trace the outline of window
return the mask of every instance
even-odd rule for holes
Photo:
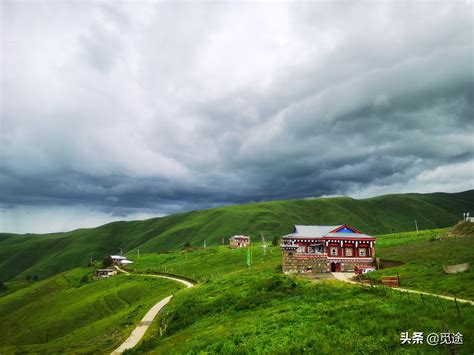
[[[353,249],[349,247],[347,248],[345,248],[345,255],[348,256],[353,256]]]
[[[297,251],[297,252],[302,253],[306,252],[305,251],[305,247],[303,246],[298,246]]]
[[[331,256],[333,256],[337,255],[337,247],[332,247],[331,246],[330,251]]]
[[[359,251],[359,256],[366,256],[366,248],[360,248]]]

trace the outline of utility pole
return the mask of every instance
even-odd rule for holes
[[[417,237],[419,233],[418,229],[417,220],[414,221],[415,223],[417,235]]]
[[[224,237],[222,237],[222,245],[224,245]]]
[[[204,240],[204,249],[206,249],[206,240]]]
[[[138,259],[140,259],[140,252],[138,248],[137,252],[138,256]]]

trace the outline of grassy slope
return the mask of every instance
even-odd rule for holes
[[[474,306],[461,305],[462,319],[458,319],[453,302],[442,301],[445,311],[441,309],[435,298],[426,297],[424,306],[419,299],[407,299],[405,294],[380,288],[374,289],[331,281],[312,283],[299,278],[294,279],[281,275],[272,275],[261,272],[253,274],[245,273],[227,275],[197,288],[191,292],[179,294],[160,317],[146,339],[133,353],[151,352],[155,354],[192,353],[275,353],[296,354],[306,352],[322,354],[393,354],[411,350],[420,353],[448,353],[446,346],[433,347],[426,345],[400,346],[400,331],[423,331],[426,335],[432,332],[458,331],[464,335],[464,345],[457,348],[462,353],[471,353],[474,349],[474,331],[471,325],[474,320]],[[167,331],[163,337],[159,337],[158,324]]]
[[[419,298],[388,291],[344,284],[334,281],[313,284],[299,278],[289,278],[280,274],[280,248],[269,247],[265,253],[258,242],[252,249],[253,261],[252,270],[246,270],[245,262],[247,253],[245,249],[232,250],[222,246],[196,250],[190,252],[154,253],[145,254],[130,267],[136,272],[167,272],[201,280],[202,284],[192,289],[180,291],[146,334],[147,339],[135,352],[181,353],[205,351],[213,353],[245,352],[298,353],[305,351],[331,354],[346,353],[397,353],[407,350],[440,353],[448,352],[445,346],[435,347],[421,345],[400,347],[399,342],[400,331],[443,332],[447,329],[464,334],[465,344],[457,349],[462,353],[471,353],[474,349],[474,306],[461,305],[462,320],[457,318],[454,302],[442,301],[444,311],[436,299],[428,297],[424,307]],[[52,353],[57,352],[93,351],[110,350],[126,337],[123,325],[135,324],[139,318],[137,310],[144,313],[152,303],[169,292],[177,284],[150,284],[150,279],[142,280],[123,276],[79,286],[79,279],[87,269],[81,268],[53,277],[0,298],[0,314],[7,314],[6,322],[0,325],[0,352],[19,351]],[[436,230],[419,233],[404,233],[379,237],[377,253],[382,256],[393,248],[408,251],[418,244],[434,245],[440,242],[430,242],[431,236],[441,234],[446,230]],[[464,245],[465,238],[456,238],[440,249],[428,249],[430,254],[441,257]],[[419,277],[413,280],[415,288],[432,290],[426,280],[433,279],[433,275],[427,273],[426,277]],[[458,285],[467,293],[474,288],[473,279],[466,279]],[[159,337],[159,327],[166,328],[165,337]],[[426,259],[415,259],[419,267],[425,265]],[[471,258],[474,248],[463,246]],[[134,305],[118,307],[124,299]]]
[[[376,254],[384,259],[403,262],[403,265],[378,271],[371,275],[378,282],[383,275],[392,276],[399,273],[403,287],[465,298],[474,300],[474,273],[471,268],[468,272],[451,275],[444,275],[442,266],[460,263],[469,262],[474,266],[474,237],[456,238],[447,238],[435,241],[430,241],[434,237],[445,234],[447,229],[421,231],[418,236],[415,232],[408,232],[378,236]],[[181,275],[202,281],[208,280],[230,272],[236,272],[246,270],[246,249],[232,250],[224,246],[206,249],[201,249],[187,253],[179,252],[160,254],[153,253],[144,255],[131,266],[131,270],[139,272],[163,272]],[[255,268],[259,270],[266,268],[279,269],[281,261],[281,256],[279,248],[268,248],[265,257],[261,244],[257,243],[252,249]]]
[[[377,254],[384,259],[404,262],[400,266],[384,269],[375,272],[371,275],[377,282],[384,276],[395,276],[399,274],[402,287],[411,288],[468,299],[474,300],[474,264],[474,235],[454,238],[446,238],[443,233],[426,233],[419,236],[413,233],[403,233],[401,237],[397,235],[387,235],[378,239],[378,248]],[[471,269],[466,272],[455,274],[444,274],[442,265],[452,265],[470,262]],[[442,236],[441,240],[432,240],[432,236]],[[401,242],[396,244],[397,240]]]
[[[42,353],[103,352],[112,350],[126,338],[138,321],[154,303],[180,287],[174,281],[136,276],[130,277],[122,275],[107,279],[80,284],[80,278],[85,274],[91,274],[92,268],[78,268],[43,280],[0,298],[0,353],[27,352]]]
[[[300,278],[293,279],[279,274],[280,257],[279,248],[270,248],[265,256],[259,244],[253,248],[254,269],[250,271],[246,270],[245,263],[246,250],[232,250],[226,247],[209,248],[188,253],[148,254],[132,266],[138,272],[170,272],[198,279],[205,282],[190,292],[179,294],[146,334],[147,339],[133,353],[151,352],[164,354],[189,352],[232,353],[300,353],[305,351],[332,354],[359,353],[400,353],[410,350],[420,353],[448,353],[446,346],[432,347],[427,345],[401,346],[399,338],[402,331],[423,331],[425,335],[432,332],[459,331],[464,335],[464,345],[457,350],[461,353],[471,353],[474,349],[474,330],[471,325],[474,320],[474,306],[461,305],[462,319],[458,319],[454,302],[442,301],[444,311],[436,298],[425,297],[426,305],[422,305],[421,298],[392,291],[342,284],[336,281],[310,283]],[[378,253],[382,255],[394,248],[407,251],[419,244],[439,243],[429,241],[433,235],[443,234],[444,230],[422,232],[419,237],[414,233],[405,233],[380,237],[378,244]],[[441,264],[443,254],[449,257],[454,250],[465,248],[472,259],[474,248],[466,248],[462,239],[455,239],[449,245],[427,250]],[[413,281],[413,286],[432,291],[431,284],[437,277],[428,272],[423,278],[421,271]],[[457,285],[468,295],[474,287],[474,279],[455,280],[450,284]],[[417,266],[421,267],[426,263],[426,259],[416,259]],[[159,326],[167,329],[164,338],[159,335]]]
[[[66,233],[39,235],[22,235],[0,234],[0,279],[5,280],[23,278],[29,275],[38,275],[40,279],[87,263],[90,257],[101,259],[104,255],[117,252],[120,247],[127,251],[139,250],[145,252],[171,250],[180,248],[188,241],[195,245],[201,245],[205,239],[208,245],[219,245],[222,237],[226,238],[234,234],[247,234],[259,238],[261,231],[268,237],[285,235],[290,232],[294,224],[336,224],[347,223],[370,234],[377,234],[413,230],[413,220],[418,220],[419,229],[437,228],[451,225],[457,221],[465,210],[474,210],[474,189],[463,193],[449,194],[444,193],[391,195],[361,200],[346,198],[277,201],[224,207],[186,213],[142,221],[112,223],[96,228],[78,230]]]

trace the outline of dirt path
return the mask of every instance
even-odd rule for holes
[[[163,307],[167,305],[173,296],[172,294],[156,303],[145,315],[138,324],[136,328],[132,332],[128,338],[117,348],[110,354],[114,355],[123,353],[126,349],[130,349],[136,346],[146,332],[149,326],[153,320]],[[184,284],[188,288],[193,287],[193,284],[191,282],[178,278],[160,275],[134,274],[135,275],[150,277],[169,279]],[[119,268],[115,267],[119,272],[129,275],[133,275],[126,271]]]
[[[338,280],[349,283],[367,286],[370,286],[370,284],[361,283],[351,280],[355,275],[352,273],[336,272],[332,272],[333,276]],[[402,292],[407,292],[417,294],[421,294],[431,296],[435,296],[444,299],[453,301],[456,299],[453,297],[431,293],[414,290],[396,287],[392,288],[393,289]],[[474,305],[474,301],[469,300],[465,299],[456,298],[457,302],[461,303],[465,303],[469,304]],[[376,287],[378,286],[373,286]]]

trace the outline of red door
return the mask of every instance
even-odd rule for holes
[[[336,272],[341,272],[341,264],[340,263],[336,263]]]

